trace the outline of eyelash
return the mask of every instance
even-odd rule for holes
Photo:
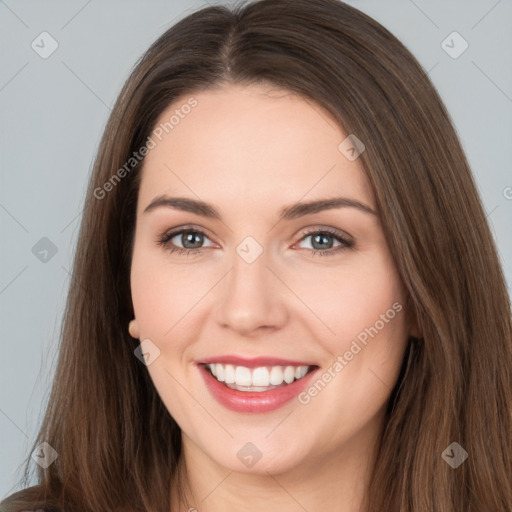
[[[169,247],[169,241],[176,236],[185,233],[195,233],[203,235],[208,238],[206,234],[202,231],[191,227],[186,226],[177,230],[163,233],[164,234],[158,236],[156,241],[157,245],[164,247],[171,253],[177,253],[181,255],[190,255],[194,253],[196,254],[207,248],[203,247],[194,249],[175,247]],[[324,256],[329,256],[340,253],[345,250],[353,248],[355,244],[335,231],[326,228],[322,229],[313,230],[303,233],[299,243],[309,236],[319,234],[328,235],[342,243],[337,248],[325,250],[308,249],[313,255]]]

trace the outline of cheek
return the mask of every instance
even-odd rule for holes
[[[401,281],[389,254],[385,252],[379,252],[360,259],[357,264],[341,270],[332,281],[331,285],[325,280],[328,292],[324,296],[317,292],[316,296],[319,312],[324,314],[323,320],[334,332],[317,339],[331,355],[325,366],[330,369],[329,383],[325,392],[311,407],[312,415],[325,415],[326,403],[337,404],[341,416],[357,411],[361,425],[375,414],[385,403],[397,379],[407,341],[407,334],[404,301],[405,297]],[[316,397],[316,390],[311,391]],[[332,435],[337,435],[334,429]]]
[[[169,319],[166,318],[170,311],[172,311],[173,293],[176,293],[176,288],[170,288],[162,286],[165,281],[165,276],[160,272],[156,272],[154,267],[149,266],[145,266],[141,260],[134,259],[132,267],[131,287],[134,310],[138,323],[140,327],[141,337],[149,337],[150,331],[153,335],[163,332],[164,325],[169,323]],[[165,288],[168,292],[163,294]]]
[[[336,266],[320,267],[314,272],[299,272],[289,278],[297,295],[312,312],[304,318],[310,317],[310,326],[317,325],[317,338],[331,354],[339,354],[349,349],[352,341],[358,337],[364,342],[365,337],[371,339],[369,331],[375,334],[375,327],[379,333],[380,338],[393,338],[402,332],[404,319],[403,292],[400,279],[389,254],[385,251],[371,251],[360,253]]]
[[[183,372],[188,369],[182,367],[189,340],[198,334],[193,330],[198,326],[189,321],[193,315],[193,306],[205,292],[201,290],[202,286],[199,282],[192,286],[191,276],[185,273],[185,267],[173,268],[160,258],[154,258],[154,251],[135,250],[132,261],[131,274],[131,288],[134,311],[139,325],[141,341],[148,338],[157,345],[160,355],[147,368],[155,387],[171,415],[181,424],[190,408],[190,397],[178,383],[183,381]]]
[[[178,267],[169,265],[163,258],[154,251],[135,250],[132,261],[131,274],[131,289],[134,311],[139,324],[142,336],[164,339],[173,327],[187,312],[200,297],[202,288],[206,286],[203,279],[197,280],[197,268],[194,272],[191,266],[184,265]]]

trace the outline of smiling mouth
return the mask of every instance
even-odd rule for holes
[[[280,365],[270,366],[263,366],[252,368],[230,364],[214,363],[209,363],[204,365],[207,370],[218,382],[222,383],[227,387],[234,390],[249,392],[263,392],[287,386],[292,383],[301,379],[317,367],[311,365],[293,366],[284,366]]]

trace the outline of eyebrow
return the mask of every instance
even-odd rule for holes
[[[279,216],[279,220],[290,220],[320,212],[326,210],[345,207],[354,208],[359,210],[365,213],[377,216],[377,212],[367,205],[357,200],[343,197],[336,197],[334,198],[324,199],[306,202],[296,203],[281,209]],[[170,197],[165,195],[161,195],[154,198],[148,206],[144,209],[143,213],[148,213],[158,208],[165,207],[188,212],[208,218],[222,220],[222,216],[214,206],[204,201],[183,197]]]

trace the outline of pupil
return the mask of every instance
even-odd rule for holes
[[[321,235],[315,235],[313,238],[313,247],[316,248],[315,245],[318,240],[321,243],[327,244],[328,246],[329,249],[332,244],[332,240],[330,245],[326,240],[332,238],[328,235],[324,235],[320,234]],[[320,246],[320,248],[325,248],[325,244],[324,246]]]
[[[187,233],[184,237],[185,243],[183,243],[184,247],[189,248],[196,248],[201,245],[202,241],[202,235],[198,233]],[[194,238],[196,238],[195,245],[192,246],[194,247],[187,247],[187,243],[190,241],[193,245],[194,243]]]

